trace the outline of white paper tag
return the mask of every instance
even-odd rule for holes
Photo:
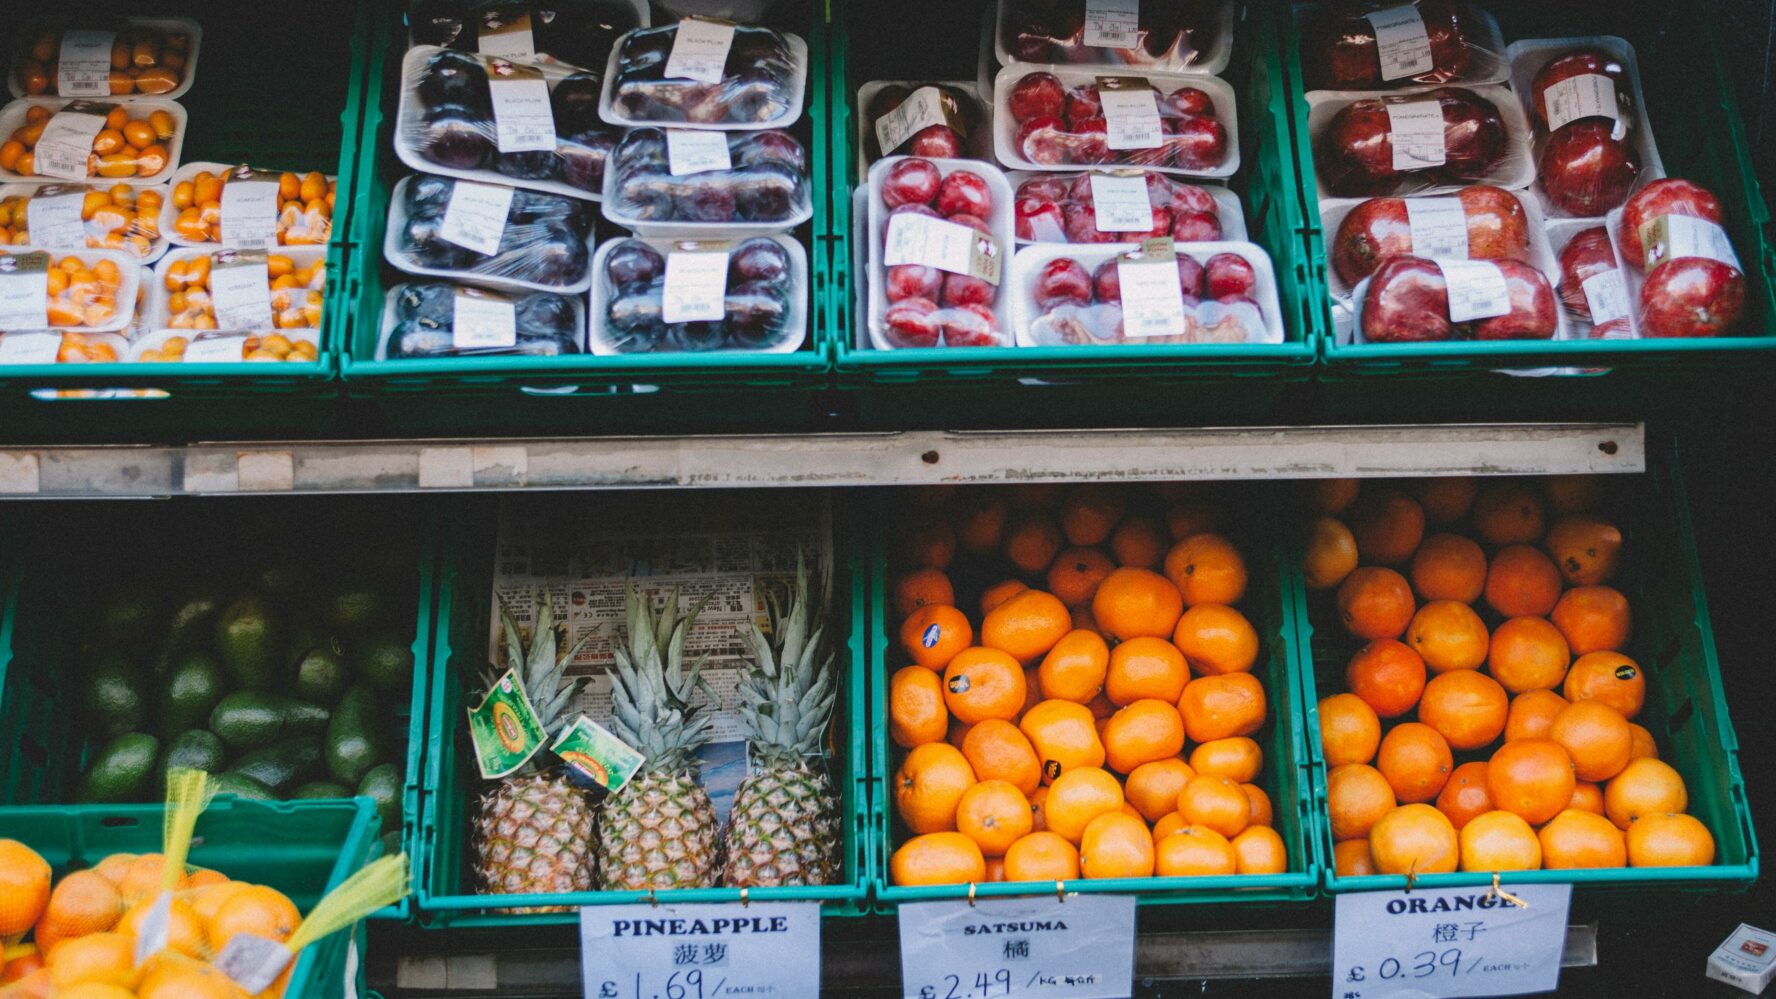
[[[498,252],[515,189],[498,185],[456,180],[439,226],[439,235],[442,239],[484,255],[492,255]]]
[[[1446,279],[1451,322],[1459,323],[1502,316],[1510,312],[1510,300],[1507,282],[1501,269],[1493,262],[1459,259],[1434,259]]]
[[[700,18],[691,17],[680,19],[663,74],[668,79],[685,79],[712,84],[720,83],[724,77],[726,63],[737,28],[734,24]]]
[[[70,29],[63,32],[60,44],[56,69],[58,95],[64,97],[110,97],[109,77],[111,70],[111,55],[116,39],[116,32],[100,30]]]
[[[295,473],[293,455],[290,451],[241,451],[236,454],[236,489],[241,492],[284,492],[293,490]]]
[[[1092,194],[1096,229],[1105,232],[1147,232],[1153,229],[1153,216],[1146,182],[1143,176],[1119,176],[1094,173],[1089,175],[1090,190]]]
[[[264,254],[256,251],[220,251],[212,256],[213,265],[210,272],[210,290],[218,328],[225,330],[263,330],[272,327],[272,317],[268,269]]]
[[[256,995],[270,987],[294,955],[282,943],[242,931],[234,935],[214,961],[215,967],[250,995]]]
[[[31,452],[0,452],[0,494],[25,495],[39,493],[42,487],[40,454]]]
[[[105,124],[104,110],[93,112],[76,110],[76,104],[50,116],[33,152],[35,173],[40,176],[74,180],[87,179],[89,158],[93,151],[93,142]]]
[[[26,223],[32,245],[56,248],[81,248],[87,243],[82,216],[86,192],[79,190],[61,194],[38,193],[30,198],[26,206]]]
[[[210,335],[193,338],[189,341],[182,358],[184,363],[237,363],[244,359],[245,337],[230,335]]]
[[[58,332],[38,331],[18,331],[0,334],[0,364],[13,365],[35,365],[57,363],[63,334]]]
[[[279,183],[275,180],[237,178],[223,185],[220,206],[220,242],[227,246],[262,249],[277,246],[278,203]]]
[[[1550,991],[1557,986],[1566,937],[1571,884],[1504,886],[1528,905],[1521,908],[1481,887],[1341,894],[1336,896],[1332,978],[1333,996],[1360,999],[1503,996]]]
[[[721,321],[725,316],[724,301],[726,291],[729,254],[725,248],[717,250],[697,249],[675,249],[667,253],[662,291],[662,319],[667,323]]]
[[[1543,91],[1549,131],[1553,131],[1574,120],[1599,116],[1621,121],[1615,80],[1601,74],[1583,74],[1558,81]]]
[[[477,50],[481,55],[523,60],[533,59],[537,54],[529,11],[512,14],[505,10],[483,11],[483,19],[478,27]],[[510,21],[490,22],[507,16],[513,17]]]
[[[1125,86],[1108,86],[1105,78],[1099,78],[1097,89],[1107,127],[1107,147],[1112,150],[1146,149],[1159,147],[1164,141],[1155,91],[1144,80],[1135,79]]]
[[[1382,81],[1389,81],[1411,77],[1432,71],[1435,67],[1428,31],[1414,3],[1366,14],[1375,32]]]
[[[146,912],[137,926],[134,954],[134,963],[138,968],[149,958],[165,949],[168,945],[170,910],[173,896],[171,891],[162,891]]]
[[[1063,901],[1051,895],[902,904],[899,919],[903,996],[907,999],[1003,996],[1084,999],[1133,995],[1135,899],[1126,895],[1069,895]]]
[[[953,125],[945,111],[945,97],[936,86],[925,86],[916,89],[895,109],[877,119],[875,126],[876,136],[883,154],[890,155],[920,131],[933,125]]]
[[[1686,215],[1664,215],[1645,222],[1640,232],[1648,272],[1665,260],[1686,257],[1700,257],[1723,262],[1737,269],[1741,268],[1729,237],[1720,226],[1708,220]]]
[[[724,171],[732,168],[732,161],[726,132],[717,131],[678,129],[667,129],[666,134],[669,172],[673,177],[710,171]]]
[[[42,329],[48,326],[48,254],[32,254],[0,256],[0,331]]]
[[[1139,42],[1139,0],[1086,0],[1083,43],[1086,47],[1105,48],[1131,48]]]
[[[918,214],[906,213],[890,216],[884,243],[883,265],[917,264],[934,267],[947,272],[977,276],[995,285],[999,284],[1000,252],[996,239],[967,226]]]
[[[1593,326],[1601,326],[1612,321],[1623,319],[1630,315],[1629,296],[1622,273],[1618,268],[1589,275],[1581,284]]]
[[[1118,260],[1117,265],[1123,315],[1124,335],[1129,337],[1180,336],[1185,331],[1185,315],[1179,273],[1175,259],[1161,259],[1149,261]]]
[[[1393,168],[1398,171],[1419,170],[1443,165],[1446,161],[1443,117],[1439,101],[1434,99],[1384,103],[1389,122]]]
[[[452,327],[453,348],[461,349],[490,348],[506,348],[516,345],[515,305],[512,301],[467,289],[458,289],[455,294]]]
[[[547,83],[539,74],[518,70],[507,63],[495,60],[495,73],[490,76],[490,89],[498,152],[551,151],[556,147],[556,136]],[[509,75],[503,78],[499,75],[499,66],[504,66]]]
[[[434,448],[421,448],[419,454],[418,483],[421,489],[443,488],[452,489],[472,488],[474,484],[472,450],[467,447],[438,447]]]
[[[780,903],[753,901],[748,904],[637,904],[590,906],[580,909],[583,991],[585,996],[699,997],[734,996],[815,996],[821,993],[821,927],[819,903]]]
[[[1467,259],[1470,255],[1465,213],[1458,197],[1452,197],[1405,198],[1413,255],[1422,257]]]

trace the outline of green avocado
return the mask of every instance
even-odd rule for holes
[[[336,629],[349,634],[361,634],[378,622],[383,616],[386,606],[383,590],[374,580],[365,577],[351,576],[340,580],[326,604],[327,619]]]
[[[297,657],[292,687],[295,696],[311,702],[328,704],[335,703],[346,688],[350,680],[347,663],[331,643],[323,643],[309,648]]]
[[[394,831],[400,828],[402,808],[402,771],[395,764],[385,763],[370,769],[364,776],[357,789],[357,795],[369,797],[376,803],[376,809],[381,821],[381,828],[385,831]]]
[[[203,724],[224,694],[226,684],[220,664],[215,655],[205,650],[192,649],[177,654],[171,662],[164,681],[159,720],[161,731],[168,733],[180,732]]]
[[[117,653],[105,653],[95,660],[85,669],[81,684],[82,705],[90,724],[104,737],[115,737],[140,728],[144,717],[148,676],[144,671]]]
[[[319,733],[329,725],[330,713],[326,708],[282,694],[264,691],[237,691],[223,697],[211,712],[209,727],[225,744],[237,749],[250,749],[265,746],[282,738]]]
[[[414,661],[410,638],[405,639],[393,631],[380,631],[367,636],[352,647],[353,662],[362,677],[383,692],[399,693],[410,689],[413,681]]]
[[[167,742],[159,770],[163,775],[166,770],[176,767],[192,768],[213,774],[223,771],[227,758],[226,748],[218,737],[210,731],[202,729],[191,729],[177,734]]]
[[[228,767],[228,772],[247,776],[263,784],[275,794],[280,794],[312,774],[320,767],[322,755],[319,739],[314,736],[296,736],[250,751],[237,759]]]
[[[218,618],[215,629],[215,646],[224,668],[239,686],[251,689],[262,689],[277,686],[283,681],[288,663],[287,650],[280,638],[270,609],[260,597],[248,594],[237,598]]]
[[[328,769],[336,780],[356,786],[378,762],[382,755],[377,699],[374,690],[367,685],[359,684],[346,692],[335,709],[325,737],[325,752]]]
[[[215,618],[222,608],[225,599],[219,590],[206,585],[194,588],[174,610],[168,623],[164,647],[171,654],[196,645],[207,644],[213,635]]]
[[[161,604],[158,590],[154,587],[133,585],[118,588],[107,595],[97,606],[97,628],[100,635],[124,647],[138,647],[147,641],[159,623]]]
[[[79,803],[108,803],[145,800],[150,797],[155,785],[155,765],[160,743],[154,736],[143,733],[128,733],[115,738],[100,749],[82,774],[76,797]]]
[[[213,776],[209,782],[209,788],[217,794],[232,794],[243,799],[272,801],[277,798],[266,786],[250,777],[235,772],[225,772]]]

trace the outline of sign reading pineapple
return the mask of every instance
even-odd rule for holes
[[[746,904],[618,905],[581,908],[583,994],[591,999],[712,999],[722,996],[814,996],[820,993],[820,911],[818,903],[752,903]]]

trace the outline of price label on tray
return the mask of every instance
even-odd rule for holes
[[[724,171],[733,168],[726,132],[680,129],[667,129],[666,134],[669,172],[673,177],[710,171]]]
[[[277,179],[260,179],[249,170],[229,180],[222,188],[219,222],[221,243],[228,246],[263,249],[277,246],[278,203],[279,185]]]
[[[40,190],[26,202],[26,224],[31,243],[38,246],[57,248],[84,248],[86,240],[82,216],[86,192],[77,189],[55,188]]]
[[[892,216],[888,221],[883,260],[885,265],[916,264],[934,267],[949,272],[974,276],[994,285],[999,285],[1002,262],[1001,250],[996,239],[971,227],[922,215],[907,213]]]
[[[498,252],[514,193],[510,187],[457,180],[454,185],[439,227],[439,236],[447,241],[481,254],[491,256]]]
[[[1112,150],[1146,149],[1159,147],[1163,141],[1163,132],[1158,111],[1157,94],[1148,82],[1139,78],[1117,77],[1098,77],[1096,87],[1106,123],[1108,148]]]
[[[1088,176],[1095,212],[1095,223],[1097,230],[1105,232],[1148,232],[1154,228],[1153,215],[1146,182],[1142,175],[1127,176],[1093,173]]]
[[[1339,894],[1336,899],[1332,985],[1334,999],[1373,999],[1519,995],[1553,990],[1557,986],[1566,933],[1571,884],[1504,887],[1498,894],[1489,888],[1415,889],[1411,892],[1370,892]],[[1505,898],[1507,894],[1525,904],[1521,906]]]
[[[1092,999],[1132,995],[1135,898],[1121,895],[1068,895],[1064,901],[1051,894],[1042,896],[945,901],[902,905],[899,914],[903,996],[907,999],[985,998],[1006,996],[1054,999]]]
[[[82,101],[73,103],[49,118],[33,151],[35,172],[40,176],[81,181],[88,177],[88,165],[94,141],[104,126],[109,107]]]
[[[734,39],[736,27],[734,23],[708,18],[689,17],[680,19],[663,73],[667,79],[687,79],[710,84],[722,83],[726,64]]]
[[[1510,298],[1506,280],[1501,269],[1489,261],[1446,259],[1433,260],[1443,273],[1447,288],[1451,321],[1459,323],[1501,316],[1510,312]]]
[[[48,273],[50,262],[49,254],[41,252],[0,256],[0,330],[41,329],[48,326]]]
[[[1687,257],[1700,257],[1715,260],[1739,269],[1740,265],[1729,238],[1720,226],[1710,221],[1692,216],[1666,214],[1642,223],[1640,234],[1646,261],[1645,270],[1649,272],[1665,260]]]
[[[56,68],[57,94],[63,97],[110,97],[111,54],[116,40],[116,32],[100,30],[70,29],[62,33]]]
[[[934,125],[945,125],[960,134],[966,133],[952,99],[946,97],[940,89],[934,86],[923,86],[915,90],[896,108],[877,119],[875,126],[876,136],[883,154],[891,154],[924,129]]]
[[[662,290],[662,319],[667,323],[718,321],[723,319],[729,256],[728,243],[722,242],[680,241],[667,253]]]
[[[210,290],[218,328],[234,330],[263,330],[272,326],[272,316],[267,259],[263,251],[229,251],[213,253],[210,277]]]
[[[1409,4],[1366,14],[1376,35],[1381,78],[1386,81],[1408,78],[1432,71],[1435,67],[1428,31],[1415,4]]]
[[[1439,100],[1388,101],[1383,105],[1388,116],[1393,169],[1400,171],[1413,171],[1443,165],[1446,161],[1443,119]]]
[[[1601,74],[1582,74],[1563,79],[1547,87],[1542,93],[1550,133],[1570,122],[1589,117],[1607,117],[1616,121],[1617,127],[1614,131],[1621,132],[1623,120],[1619,108],[1615,80]]]
[[[1139,37],[1139,0],[1086,0],[1083,44],[1088,47],[1105,48],[1130,48],[1137,44]]]
[[[1618,268],[1590,275],[1581,284],[1593,327],[1598,327],[1627,318],[1630,314],[1629,295],[1622,273]],[[1623,329],[1620,335],[1626,335],[1627,330]]]
[[[1168,237],[1160,237],[1145,242],[1141,251],[1118,257],[1117,270],[1123,314],[1124,335],[1128,337],[1182,336],[1186,319],[1174,246]]]
[[[1413,255],[1424,257],[1466,259],[1470,255],[1465,212],[1459,199],[1455,197],[1404,198],[1407,214]]]
[[[499,348],[513,347],[516,343],[515,304],[508,299],[473,289],[458,288],[453,299],[452,342],[456,349]]]
[[[538,70],[515,65],[505,59],[488,59],[492,107],[498,152],[552,151],[557,144],[548,85]]]
[[[477,39],[477,51],[483,55],[524,60],[533,58],[537,55],[530,13],[526,11],[513,11],[500,5],[482,12]]]
[[[584,996],[608,999],[709,999],[740,996],[816,996],[821,990],[819,903],[770,903],[753,901],[748,904],[647,904],[588,906],[579,911]]]
[[[32,365],[57,363],[63,334],[53,331],[40,332],[20,332],[0,333],[0,364],[11,365]]]
[[[244,359],[245,338],[237,335],[216,334],[204,336],[200,336],[190,341],[182,358],[184,363],[228,363],[239,362]]]

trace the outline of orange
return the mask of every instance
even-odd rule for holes
[[[1453,600],[1470,604],[1479,599],[1484,589],[1488,567],[1484,552],[1478,544],[1469,538],[1449,533],[1439,533],[1426,538],[1412,558],[1408,572],[1413,587],[1424,600]]]
[[[57,999],[136,999],[136,993],[116,985],[97,982],[89,982],[56,992]]]
[[[190,899],[194,913],[206,923],[213,919],[224,903],[234,895],[248,886],[246,882],[227,882],[221,884],[204,888],[192,893]]]
[[[1025,795],[1032,794],[1040,784],[1041,768],[1034,748],[1024,734],[1010,721],[990,719],[970,727],[962,741],[961,749],[977,779],[982,781],[999,780],[1008,782]]]
[[[1575,515],[1561,518],[1552,525],[1543,541],[1544,548],[1553,559],[1568,584],[1576,586],[1590,586],[1606,582],[1615,572],[1622,543],[1622,532],[1613,524],[1591,515]]]
[[[1252,825],[1243,830],[1231,840],[1231,844],[1237,858],[1236,873],[1243,875],[1284,873],[1287,869],[1287,852],[1280,835],[1268,826]]]
[[[973,629],[966,616],[952,605],[927,605],[914,611],[902,624],[899,635],[902,649],[913,663],[931,670],[941,671],[955,655],[973,643]]]
[[[1605,811],[1602,787],[1594,782],[1578,781],[1575,785],[1574,793],[1568,807],[1603,815]]]
[[[1108,668],[1103,692],[1113,704],[1125,705],[1139,699],[1152,698],[1175,702],[1191,678],[1184,655],[1175,645],[1163,639],[1144,636],[1122,642],[1110,651]]]
[[[1080,605],[1069,609],[1073,630],[1084,630],[1097,634],[1101,631],[1088,605]]]
[[[1092,615],[1106,635],[1124,641],[1140,637],[1170,638],[1185,604],[1178,588],[1164,576],[1147,569],[1132,567],[1120,567],[1113,571],[1099,586],[1091,602]]]
[[[1053,506],[1058,499],[1063,488],[1061,483],[1026,483],[1010,486],[1005,491],[1012,507],[1019,509],[1043,508]]]
[[[1327,776],[1327,806],[1332,834],[1335,841],[1367,837],[1373,824],[1396,806],[1397,800],[1390,784],[1380,771],[1366,764],[1347,764],[1332,769]]]
[[[1198,677],[1186,685],[1178,701],[1178,710],[1182,716],[1186,734],[1191,741],[1199,743],[1256,733],[1263,726],[1266,713],[1266,694],[1260,681],[1250,673],[1234,673],[1217,676]]]
[[[1154,569],[1160,566],[1171,541],[1163,526],[1155,518],[1137,515],[1128,517],[1116,528],[1110,539],[1111,553],[1118,565]]]
[[[1262,749],[1256,741],[1248,737],[1234,737],[1201,743],[1190,752],[1189,765],[1196,773],[1221,776],[1242,784],[1254,781],[1262,768],[1263,756]]]
[[[1541,844],[1535,832],[1520,816],[1501,810],[1492,810],[1476,816],[1459,830],[1460,869],[1464,871],[1496,872],[1540,869],[1541,865]]]
[[[33,945],[25,945],[19,949],[26,952],[0,964],[0,986],[18,982],[46,967],[43,958]],[[47,970],[42,974],[47,977]]]
[[[1627,864],[1626,845],[1623,832],[1602,816],[1580,810],[1566,809],[1558,814],[1539,830],[1544,870],[1623,867]]]
[[[1029,709],[1019,721],[1018,726],[1034,747],[1041,763],[1044,783],[1051,783],[1062,774],[1076,768],[1101,766],[1105,759],[1105,749],[1098,734],[1091,708],[1069,701],[1050,699],[1041,702]]]
[[[894,788],[897,811],[909,830],[915,833],[927,833],[956,829],[956,810],[964,793],[975,783],[975,775],[961,751],[947,743],[937,742],[919,746],[908,753],[894,777]]]
[[[1496,546],[1533,543],[1542,537],[1546,524],[1546,514],[1541,497],[1528,484],[1507,481],[1491,483],[1481,489],[1475,499],[1471,513],[1474,525],[1481,541]]]
[[[901,527],[898,540],[901,561],[913,567],[945,569],[953,559],[957,541],[954,529],[949,523],[931,514],[923,514],[915,517]]]
[[[1355,538],[1343,522],[1331,516],[1320,516],[1309,525],[1303,568],[1304,581],[1310,589],[1323,590],[1334,588],[1358,565],[1359,559]]]
[[[983,592],[980,599],[980,612],[983,617],[988,613],[1011,597],[1029,589],[1028,585],[1019,580],[1007,579],[988,587]]]
[[[1101,736],[1105,748],[1107,765],[1117,773],[1127,774],[1142,764],[1178,756],[1184,747],[1185,731],[1178,711],[1169,700],[1144,699],[1131,702],[1109,718]]]
[[[1026,711],[1045,698],[1041,691],[1039,669],[1035,666],[1029,666],[1024,669],[1025,685],[1025,699],[1019,710],[1019,715]]]
[[[1346,668],[1345,679],[1350,691],[1370,706],[1380,718],[1395,718],[1412,709],[1420,699],[1426,683],[1426,670],[1422,658],[1408,646],[1396,640],[1384,638],[1370,641],[1353,655]]]
[[[1423,605],[1414,615],[1405,634],[1405,642],[1418,652],[1431,672],[1442,673],[1453,670],[1475,670],[1485,662],[1489,643],[1489,635],[1485,624],[1467,603],[1451,600],[1436,600]]]
[[[1562,584],[1558,570],[1542,551],[1525,544],[1514,544],[1501,549],[1495,553],[1489,566],[1483,595],[1488,606],[1503,617],[1546,616],[1553,610],[1561,591]]]
[[[136,863],[139,855],[119,853],[110,855],[101,860],[92,870],[102,876],[114,886],[119,885]]]
[[[1238,782],[1222,777],[1198,773],[1187,782],[1178,799],[1178,810],[1189,824],[1206,826],[1227,837],[1235,836],[1250,823],[1251,803]]]
[[[956,830],[976,841],[985,857],[1001,857],[1015,840],[1033,831],[1033,818],[1028,800],[1018,788],[1004,780],[983,780],[967,789],[959,800],[956,815]]]
[[[986,880],[986,862],[977,844],[967,836],[956,832],[938,832],[913,837],[902,844],[890,858],[891,879],[895,885],[910,886],[961,884]]]
[[[990,718],[1015,719],[1023,709],[1026,697],[1027,683],[1023,669],[1012,656],[996,648],[972,647],[959,652],[944,670],[943,680],[945,704],[952,716],[966,724],[973,724]]]
[[[1172,636],[1173,643],[1182,653],[1195,675],[1210,675],[1251,671],[1256,661],[1259,649],[1258,637],[1254,628],[1241,612],[1225,605],[1204,603],[1190,607],[1180,618]]]
[[[890,679],[889,695],[890,709],[890,735],[896,745],[907,748],[943,740],[949,728],[949,715],[945,703],[942,680],[936,673],[919,666],[907,666],[895,672]]]
[[[1006,881],[1004,857],[989,857],[985,858],[986,870],[986,880],[990,882],[1001,882]]]
[[[1213,876],[1231,875],[1238,872],[1238,855],[1227,837],[1213,829],[1198,824],[1187,824],[1156,840],[1155,874],[1162,877]]]
[[[1633,660],[1616,652],[1593,652],[1582,656],[1573,662],[1565,678],[1563,693],[1569,701],[1598,700],[1615,708],[1629,719],[1636,717],[1645,703],[1646,683],[1644,674]]]
[[[1419,803],[1433,801],[1441,791],[1453,769],[1453,758],[1448,742],[1431,726],[1416,721],[1395,725],[1383,738],[1376,759],[1376,767],[1387,780],[1401,803]]]
[[[1512,618],[1500,624],[1493,633],[1488,654],[1488,666],[1493,676],[1506,690],[1520,694],[1527,691],[1555,689],[1565,677],[1571,659],[1566,640],[1557,628],[1541,617],[1525,616]]]
[[[1080,876],[1079,855],[1074,845],[1056,833],[1044,831],[1031,832],[1011,845],[1004,857],[1005,875],[1007,881],[1062,881],[1076,879]]]
[[[1048,830],[1057,833],[1071,842],[1078,844],[1087,826],[1100,815],[1120,812],[1124,799],[1122,788],[1116,777],[1101,768],[1087,767],[1068,771],[1052,781],[1043,808]]]
[[[1370,851],[1367,837],[1336,842],[1334,846],[1334,860],[1335,872],[1339,877],[1369,876],[1377,873]]]
[[[1649,730],[1639,724],[1631,722],[1630,729],[1633,740],[1631,751],[1631,759],[1649,758],[1658,759],[1659,755],[1655,741]]]
[[[35,928],[34,938],[40,951],[48,957],[62,941],[111,929],[126,909],[116,885],[95,870],[71,872],[55,885],[44,911]]]
[[[1087,605],[1101,583],[1116,566],[1101,550],[1093,548],[1072,548],[1060,553],[1050,567],[1046,578],[1048,590],[1056,596],[1069,608]]]
[[[1173,546],[1164,559],[1164,572],[1182,595],[1184,605],[1191,606],[1206,603],[1237,604],[1244,595],[1247,584],[1247,571],[1243,558],[1233,544],[1220,535],[1206,532],[1187,537]]]
[[[1094,631],[1077,629],[1062,636],[1044,657],[1038,668],[1038,679],[1042,696],[1084,703],[1089,701],[1102,690],[1107,674],[1110,652],[1102,637]]]
[[[1550,508],[1557,513],[1574,513],[1591,509],[1601,500],[1603,489],[1603,479],[1597,475],[1569,474],[1544,477],[1541,482],[1547,494]]]
[[[1141,878],[1153,876],[1155,867],[1155,847],[1149,829],[1141,819],[1121,812],[1114,812],[1098,816],[1089,823],[1082,834],[1079,853],[1081,872],[1084,878]]]
[[[1062,531],[1071,545],[1082,546],[1101,544],[1109,538],[1111,532],[1121,520],[1127,508],[1127,499],[1124,487],[1108,484],[1094,483],[1079,486],[1069,491],[1060,505]]]
[[[1147,821],[1156,822],[1176,809],[1178,797],[1184,786],[1195,773],[1191,767],[1183,761],[1174,757],[1145,763],[1135,768],[1129,773],[1125,783],[1125,797]]]
[[[1248,821],[1250,826],[1273,826],[1274,811],[1268,794],[1258,785],[1251,783],[1245,783],[1240,786],[1247,796],[1250,807]]]
[[[1334,767],[1349,763],[1368,763],[1373,759],[1381,738],[1380,722],[1375,710],[1363,699],[1352,693],[1341,693],[1321,699],[1318,704],[1319,730],[1323,756],[1328,767]]]
[[[50,981],[57,993],[85,983],[108,984],[132,990],[141,978],[134,961],[134,938],[121,933],[99,932],[63,941],[48,954],[46,960]]]
[[[1005,534],[1004,554],[1024,575],[1035,576],[1044,572],[1064,546],[1064,539],[1059,525],[1053,516],[1045,511],[1025,510],[1014,514]]]
[[[1382,488],[1364,492],[1350,511],[1347,522],[1357,542],[1358,551],[1363,563],[1396,566],[1405,564],[1423,539],[1426,518],[1423,509],[1416,500],[1395,489]]]
[[[189,901],[179,897],[171,899],[167,915],[167,946],[172,951],[194,958],[203,959],[210,955],[205,931],[206,921],[199,917]],[[130,909],[120,920],[114,931],[133,937],[140,936],[141,923],[155,903],[152,899],[145,899]]]
[[[1495,807],[1518,814],[1533,826],[1545,823],[1570,805],[1576,782],[1571,758],[1559,744],[1545,738],[1529,738],[1506,743],[1494,752],[1487,762],[1487,789]]]
[[[1530,690],[1516,695],[1511,702],[1503,737],[1506,742],[1529,738],[1546,738],[1555,716],[1569,703],[1554,690]]]
[[[1604,786],[1604,814],[1619,828],[1625,829],[1646,816],[1683,811],[1688,807],[1687,790],[1682,777],[1675,769],[1659,760],[1642,758],[1634,760]]]
[[[1561,595],[1550,615],[1550,619],[1563,635],[1574,655],[1583,655],[1591,652],[1620,650],[1629,640],[1631,629],[1631,613],[1627,599],[1617,590],[1603,585],[1581,585],[1569,589]]]
[[[1378,873],[1400,875],[1454,872],[1459,864],[1459,834],[1444,814],[1428,804],[1412,803],[1395,808],[1376,822],[1369,834],[1370,851]]]
[[[1152,833],[1156,845],[1162,843],[1165,837],[1185,827],[1187,823],[1181,813],[1174,810],[1163,816],[1153,824]]]
[[[1432,678],[1427,685],[1418,708],[1418,719],[1436,730],[1454,750],[1463,751],[1481,748],[1499,737],[1506,723],[1510,700],[1504,688],[1492,678],[1473,670],[1456,670]]]
[[[951,581],[942,570],[934,568],[920,568],[907,572],[896,579],[892,600],[897,618],[904,618],[924,606],[955,603],[955,595]]]
[[[1350,573],[1337,590],[1337,604],[1340,618],[1347,632],[1356,637],[1370,639],[1392,639],[1403,634],[1411,621],[1415,608],[1410,586],[1400,574],[1389,568],[1373,566],[1362,566]]]
[[[1461,763],[1452,772],[1435,801],[1436,807],[1446,815],[1458,831],[1477,816],[1494,809],[1486,787],[1485,779],[1486,763],[1478,761]]]
[[[1712,864],[1715,856],[1715,845],[1712,835],[1702,822],[1687,814],[1647,815],[1626,830],[1626,861],[1632,867],[1706,866]]]
[[[1352,505],[1359,496],[1362,481],[1355,478],[1330,478],[1310,481],[1304,488],[1307,503],[1311,509],[1324,514],[1338,514]]]
[[[1035,663],[1063,636],[1072,629],[1071,618],[1064,604],[1055,596],[1044,591],[1026,590],[1016,594],[985,614],[980,631],[981,645],[1003,651],[1022,663]]]
[[[22,937],[40,918],[48,904],[51,891],[51,869],[46,861],[31,848],[14,839],[0,839],[0,939]]]
[[[977,490],[965,495],[959,503],[956,524],[958,543],[963,550],[977,554],[984,554],[997,551],[1003,544],[1010,506],[993,490]]]
[[[1218,505],[1207,501],[1191,499],[1178,502],[1168,507],[1165,514],[1166,526],[1172,539],[1181,540],[1199,534],[1216,530],[1220,524],[1223,513]]]
[[[1632,744],[1632,736],[1626,720],[1619,711],[1599,701],[1588,700],[1572,703],[1556,716],[1547,737],[1564,747],[1572,758],[1576,778],[1585,781],[1605,781],[1619,773],[1629,761]]]
[[[127,906],[158,895],[160,891],[165,869],[165,857],[158,853],[149,853],[136,856],[124,871],[118,882],[118,890]]]
[[[1475,478],[1466,476],[1451,476],[1416,479],[1407,484],[1408,490],[1420,503],[1428,520],[1439,525],[1453,523],[1468,515],[1479,489],[1479,483]]]

